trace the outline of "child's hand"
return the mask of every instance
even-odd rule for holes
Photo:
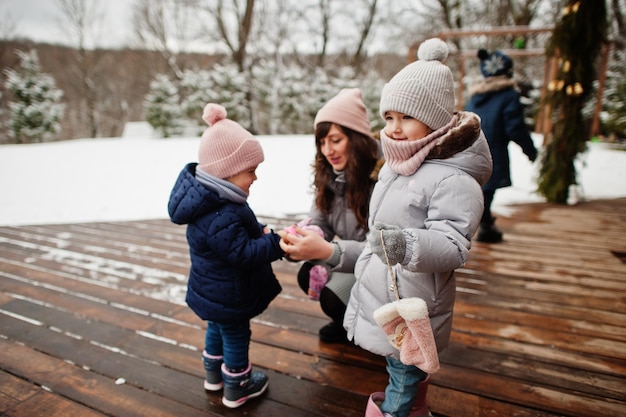
[[[394,265],[403,261],[406,253],[406,240],[403,231],[397,226],[377,222],[369,232],[367,238],[371,251],[379,257],[385,264]]]
[[[287,233],[279,243],[281,248],[289,259],[294,260],[326,259],[332,255],[334,248],[333,244],[325,240],[322,233],[312,230],[310,226],[305,229],[294,226],[294,233]]]

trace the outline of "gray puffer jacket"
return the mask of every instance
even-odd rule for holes
[[[447,132],[413,175],[405,176],[394,173],[386,163],[381,170],[371,198],[369,223],[370,227],[377,222],[399,226],[403,231],[406,241],[406,252],[403,263],[394,265],[393,270],[396,275],[401,298],[420,297],[426,302],[438,350],[443,350],[449,342],[456,288],[454,270],[464,265],[468,257],[472,237],[478,227],[483,209],[482,184],[486,183],[492,171],[492,161],[487,142],[480,128],[480,121],[473,113],[461,112],[458,123]],[[373,312],[382,305],[396,300],[387,266],[366,244],[355,266],[356,283],[353,287],[344,321],[350,339],[363,348],[375,354],[399,358],[399,351],[389,343],[385,334],[373,319]]]

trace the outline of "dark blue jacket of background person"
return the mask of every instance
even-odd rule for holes
[[[171,192],[168,209],[172,221],[177,224],[186,224],[191,263],[186,300],[187,304],[201,319],[222,323],[228,323],[248,320],[264,311],[272,300],[280,293],[281,287],[272,269],[271,262],[281,258],[283,253],[279,246],[280,237],[275,233],[263,234],[263,228],[246,202],[236,203],[223,199],[195,179],[196,163],[189,163],[181,172]]]
[[[518,144],[532,162],[537,158],[537,152],[528,129],[524,120],[523,108],[520,102],[520,94],[516,87],[515,81],[507,76],[488,77],[470,88],[470,98],[464,109],[473,112],[479,115],[481,119],[481,126],[488,142],[492,154],[493,164],[493,173],[488,182],[483,186],[483,190],[493,190],[511,185],[510,170],[510,162],[508,150],[508,145],[511,140]]]

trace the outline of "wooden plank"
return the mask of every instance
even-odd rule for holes
[[[487,374],[475,370],[446,366],[433,376],[432,381],[447,387],[462,390],[468,390],[467,381],[472,380],[471,391],[483,398],[491,398],[519,404],[523,404],[527,407],[554,413],[558,415],[589,416],[599,415],[609,417],[616,417],[623,416],[626,409],[626,402],[620,401],[608,400],[604,398],[585,395],[575,392],[570,392],[545,386],[539,381],[530,381],[518,380],[502,375]]]
[[[526,356],[517,356],[507,352],[486,352],[480,348],[468,346],[454,342],[441,354],[441,362],[447,365],[452,365],[458,368],[470,368],[490,374],[489,378],[504,375],[523,381],[540,381],[543,385],[570,392],[578,392],[582,395],[588,395],[624,401],[624,381],[622,375],[610,375],[602,372],[582,371],[569,367],[565,367],[550,361],[534,360]],[[509,386],[504,384],[498,387],[498,391],[509,391]]]
[[[45,417],[52,416],[75,417],[103,417],[105,415],[86,408],[77,403],[49,393],[42,392],[30,401],[21,404],[10,410],[2,416],[13,417]]]
[[[263,314],[252,321],[251,361],[270,375],[270,389],[264,399],[233,411],[220,405],[219,394],[205,394],[200,384],[204,375],[199,356],[205,327],[183,302],[189,260],[184,228],[163,219],[149,221],[0,227],[0,389],[0,414],[30,417],[46,408],[89,413],[126,417],[124,406],[145,400],[183,405],[181,414],[226,415],[363,415],[367,394],[383,389],[387,381],[383,359],[350,345],[329,345],[318,342],[317,331],[329,319],[298,287],[295,276],[300,264],[277,260],[273,266],[284,290]],[[585,203],[573,207],[544,204],[521,205],[511,216],[497,221],[505,231],[505,242],[497,245],[474,243],[467,266],[457,271],[457,299],[451,344],[441,357],[442,370],[433,376],[428,398],[434,412],[443,416],[581,417],[595,415],[626,415],[626,286],[626,265],[619,254],[626,253],[626,199]],[[128,375],[121,406],[95,395],[112,396],[117,376]],[[170,296],[178,290],[178,305],[158,299]],[[96,387],[84,403],[82,386]],[[294,220],[268,219],[272,223],[288,224]],[[150,394],[145,398],[135,395],[134,388]],[[12,347],[5,358],[5,343]],[[59,376],[48,368],[61,369]]]
[[[34,385],[5,372],[0,372],[0,413],[4,413],[14,408],[20,404],[37,395],[37,394],[41,389]]]
[[[29,358],[30,365],[13,364],[7,367],[9,371],[34,380],[39,384],[49,386],[51,390],[81,401],[96,409],[111,410],[119,416],[151,415],[152,407],[164,408],[165,414],[159,413],[155,415],[176,415],[173,400],[180,406],[179,415],[200,415],[193,410],[201,410],[212,415],[238,415],[221,405],[221,393],[205,393],[202,387],[202,375],[189,375],[174,368],[161,366],[150,357],[139,358],[123,349],[113,349],[113,346],[93,345],[95,340],[78,339],[57,331],[51,331],[43,326],[33,326],[26,332],[11,332],[16,325],[10,322],[7,327],[3,319],[1,331],[9,337],[48,355],[40,358]],[[315,409],[323,408],[336,413],[338,406],[345,416],[361,416],[364,397],[346,392],[340,393],[321,384],[301,382],[294,386],[292,379],[268,370],[271,386],[263,401],[252,402],[246,408],[246,414],[251,416],[282,415],[309,416],[317,414],[299,408],[306,403],[316,404]],[[90,398],[82,398],[87,395],[83,388],[74,385],[111,386],[120,378],[124,378],[124,385],[128,390],[120,400],[121,405],[108,403],[99,396],[110,396],[113,392],[89,392]],[[24,354],[19,352],[19,345],[10,345],[6,350],[10,356],[6,359],[14,359]],[[138,402],[146,400],[152,403],[148,408],[138,406]],[[200,355],[196,355],[197,369],[201,369]],[[80,384],[73,383],[69,380],[79,378]],[[68,362],[74,365],[71,369],[65,366]],[[150,398],[145,398],[145,392],[150,392]],[[5,350],[5,344],[0,343],[0,347]],[[16,320],[9,318],[6,322]]]
[[[33,381],[40,386],[44,386],[52,392],[73,400],[95,410],[100,410],[105,414],[133,417],[152,416],[177,416],[200,417],[210,415],[219,416],[206,410],[199,410],[176,401],[156,395],[128,384],[116,384],[114,380],[71,364],[64,360],[49,356],[20,344],[13,343],[0,338],[0,349],[3,353],[3,368],[12,373]]]

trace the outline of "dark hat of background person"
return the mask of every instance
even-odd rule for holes
[[[480,49],[477,54],[477,56],[480,60],[480,69],[482,74],[485,78],[489,77],[505,75],[509,77],[513,77],[513,61],[510,57],[499,50],[497,50],[491,53],[484,49]]]

